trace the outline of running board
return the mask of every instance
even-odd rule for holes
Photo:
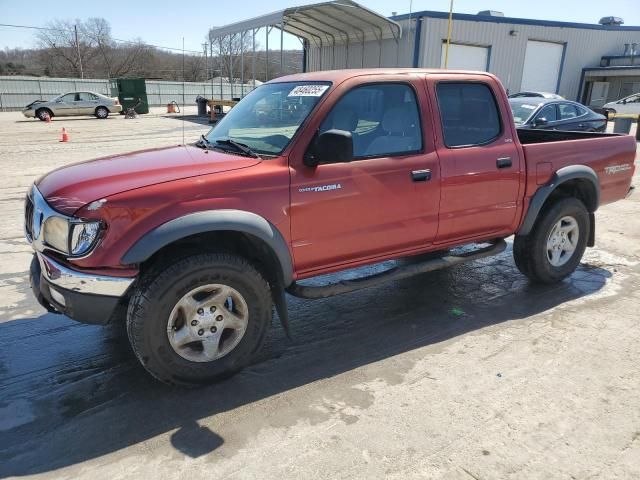
[[[347,280],[342,280],[336,283],[320,286],[301,285],[294,282],[285,290],[290,294],[297,297],[308,299],[320,299],[364,289],[383,283],[406,278],[419,274],[447,268],[456,265],[483,258],[499,254],[505,250],[506,242],[502,239],[491,241],[489,246],[456,255],[450,255],[411,265],[398,266],[370,276]]]

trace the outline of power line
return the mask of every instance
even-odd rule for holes
[[[28,29],[50,31],[66,32],[70,33],[74,33],[74,30],[70,29],[66,29],[47,27],[43,27],[24,25],[10,24],[6,24],[0,23],[0,27],[19,28],[24,29]],[[161,49],[177,51],[182,53],[184,49],[163,46],[152,44],[145,42],[141,42],[130,40],[126,40],[114,38],[110,39],[117,42],[139,45],[140,44]],[[202,56],[202,51],[184,50],[184,52],[194,53]]]

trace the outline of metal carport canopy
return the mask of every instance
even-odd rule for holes
[[[392,38],[397,41],[401,37],[402,31],[399,24],[350,0],[339,0],[289,8],[243,21],[212,29],[209,37],[218,38],[266,27],[275,26],[289,33],[302,38],[319,47],[340,44],[344,44],[374,40],[380,41],[386,38]]]

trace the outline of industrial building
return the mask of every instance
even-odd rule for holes
[[[605,17],[598,23],[590,24],[506,17],[500,12],[487,10],[475,14],[453,14],[447,68],[489,71],[498,76],[509,91],[535,90],[556,93],[595,107],[640,90],[640,26],[625,26],[619,17]],[[350,0],[342,0],[290,8],[264,16],[213,29],[212,33],[215,38],[255,31],[261,28],[277,28],[301,38],[304,46],[304,67],[305,71],[367,67],[413,67],[444,68],[449,12],[423,11],[385,17]]]

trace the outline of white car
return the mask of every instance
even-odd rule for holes
[[[122,111],[122,107],[117,98],[112,98],[98,93],[97,92],[71,92],[60,95],[49,101],[41,100],[37,100],[26,106],[22,112],[26,117],[30,118],[34,117],[44,121],[48,118],[63,116],[90,115],[95,116],[100,119],[107,118],[110,113],[118,113]]]
[[[631,114],[640,115],[640,93],[636,93],[629,96],[619,100],[612,102],[607,103],[602,107],[604,111],[608,113],[612,113]]]

